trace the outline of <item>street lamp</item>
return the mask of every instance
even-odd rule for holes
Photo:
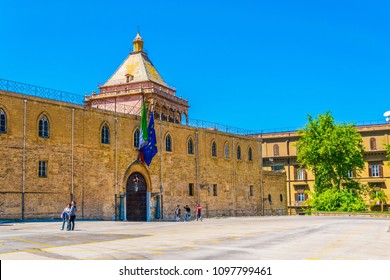
[[[138,175],[134,175],[136,176],[133,178],[134,187],[136,193],[138,190],[139,179]]]

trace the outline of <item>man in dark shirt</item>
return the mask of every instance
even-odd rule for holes
[[[69,220],[67,228],[67,230],[74,230],[76,214],[77,210],[76,206],[76,202],[73,200],[71,203],[71,207],[69,213]]]
[[[185,221],[190,221],[191,219],[191,211],[188,205],[187,204],[184,208],[186,212],[185,215]]]

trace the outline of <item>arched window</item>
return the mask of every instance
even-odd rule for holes
[[[279,148],[278,144],[275,144],[273,147],[274,156],[279,156]]]
[[[280,194],[280,201],[283,202],[283,196],[284,195]]]
[[[376,139],[375,138],[371,138],[370,141],[370,150],[377,150],[376,141]]]
[[[237,146],[237,160],[241,160],[241,150],[240,146]]]
[[[194,154],[194,149],[193,140],[190,138],[188,141],[187,145],[188,147],[188,154],[192,154],[190,155]]]
[[[215,157],[217,156],[217,147],[215,142],[213,140],[212,145],[212,156]]]
[[[253,148],[249,147],[248,152],[248,159],[249,161],[253,161],[252,153],[252,149]]]
[[[272,202],[271,194],[268,194],[268,201],[271,202]]]
[[[134,132],[133,138],[134,148],[139,148],[139,144],[140,130],[137,128]]]
[[[0,110],[0,133],[7,133],[7,120],[5,112],[1,109]]]
[[[49,138],[50,134],[50,127],[49,122],[46,116],[44,114],[39,121],[39,137],[44,138]]]
[[[167,135],[165,140],[166,144],[165,150],[168,152],[172,152],[172,139],[170,135],[169,134]]]
[[[225,147],[225,158],[230,158],[230,155],[229,146],[226,142]]]
[[[101,143],[104,144],[110,144],[110,132],[109,128],[107,124],[104,124],[101,129]]]

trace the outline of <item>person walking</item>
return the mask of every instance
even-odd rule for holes
[[[67,228],[68,232],[70,230],[74,230],[75,224],[76,213],[77,211],[76,202],[73,200],[71,203],[71,207],[69,213],[69,220]]]
[[[68,224],[69,217],[69,213],[71,206],[71,205],[69,202],[66,207],[64,209],[61,215],[62,220],[63,220],[61,228],[61,230],[64,230],[64,227],[67,222]]]
[[[180,208],[178,204],[175,210],[176,221],[179,222],[180,220],[181,209]]]
[[[196,209],[196,220],[198,221],[199,218],[200,220],[201,221],[202,221],[202,217],[201,212],[202,206],[201,208],[200,204],[197,204]]]
[[[186,212],[185,213],[185,221],[191,221],[191,211],[189,206],[187,204],[184,208]]]

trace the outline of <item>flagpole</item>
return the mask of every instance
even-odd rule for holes
[[[141,134],[141,129],[142,117],[144,102],[144,93],[142,85],[139,87],[141,87],[142,101],[141,112],[140,127],[140,132]],[[137,162],[141,161],[140,160],[140,145],[138,145],[138,149]]]

